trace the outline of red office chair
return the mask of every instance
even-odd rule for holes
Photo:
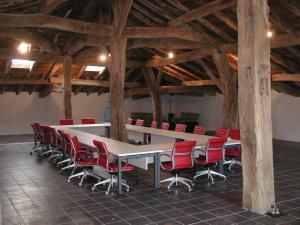
[[[228,160],[223,163],[225,166],[225,164],[229,164],[229,171],[230,171],[232,166],[235,164],[242,166],[242,165],[241,161],[235,159],[241,155],[241,151],[240,146],[235,148],[233,147],[229,148],[225,148],[225,156],[232,158],[230,159],[232,160]],[[240,130],[238,129],[231,129],[228,135],[230,139],[240,140]]]
[[[89,168],[94,166],[97,165],[97,158],[94,157],[94,153],[91,150],[93,149],[89,149],[85,146],[83,147],[79,142],[77,136],[73,136],[72,138],[71,136],[71,143],[73,150],[74,153],[73,158],[75,166],[73,170],[74,171],[78,168],[83,168],[83,171],[73,175],[73,171],[72,174],[68,179],[68,183],[70,183],[71,179],[77,177],[81,177],[79,184],[81,187],[84,180],[87,176],[91,176],[94,177],[99,180],[100,178],[91,172],[93,171],[87,168]]]
[[[227,139],[228,133],[228,129],[224,128],[218,128],[217,130],[216,128],[215,135],[217,137],[226,137]]]
[[[132,125],[133,123],[133,119],[129,118],[127,118],[126,123],[128,125]]]
[[[204,135],[205,131],[205,127],[204,126],[196,125],[194,128],[193,134]]]
[[[157,122],[156,121],[152,121],[151,126],[151,128],[157,128]]]
[[[44,156],[51,153],[52,151],[52,149],[50,149],[50,146],[53,142],[53,138],[50,126],[40,125],[40,129],[42,137],[41,139],[42,149],[40,153],[40,157]]]
[[[52,144],[51,144],[53,148],[51,156],[48,159],[48,161],[55,160],[55,162],[63,157],[63,144],[61,135],[57,132],[55,128],[51,128],[52,138]]]
[[[168,185],[168,189],[169,193],[170,191],[171,186],[175,183],[177,187],[177,183],[179,182],[187,186],[189,191],[193,189],[190,187],[194,185],[193,184],[192,180],[180,177],[178,177],[177,172],[178,169],[182,169],[191,168],[193,167],[193,149],[196,145],[196,141],[187,141],[185,142],[176,142],[174,145],[173,150],[171,156],[167,154],[161,154],[161,156],[166,156],[168,157],[172,160],[168,162],[162,162],[161,165],[162,169],[164,169],[170,171],[175,171],[175,176],[170,178],[165,179],[159,182],[161,183],[170,181],[170,184]]]
[[[215,164],[223,161],[224,160],[224,156],[223,152],[225,143],[228,139],[224,137],[219,137],[215,138],[211,138],[209,139],[207,144],[205,150],[201,149],[202,150],[195,150],[195,152],[198,151],[206,154],[204,156],[200,154],[200,156],[199,157],[194,159],[196,163],[202,165],[202,166],[206,165],[208,166],[207,170],[197,172],[195,176],[194,175],[194,180],[200,176],[205,175],[206,175],[206,173],[211,180],[213,185],[214,181],[212,174],[213,175],[217,175],[222,177],[226,180],[226,176],[224,176],[224,175],[211,170],[209,167],[209,164]]]
[[[41,149],[41,145],[42,135],[40,127],[40,124],[37,122],[32,122],[31,125],[32,128],[34,133],[34,148],[33,146],[31,153],[30,151],[31,156],[33,152],[38,154]]]
[[[82,118],[81,120],[82,124],[95,124],[96,122],[94,118]]]
[[[73,124],[73,119],[61,119],[60,121],[59,119],[59,124],[62,125],[73,125],[74,123]]]
[[[107,196],[114,184],[118,182],[118,179],[116,175],[113,175],[118,172],[118,165],[116,161],[116,157],[108,151],[106,146],[105,143],[95,140],[93,142],[97,149],[98,153],[98,158],[97,165],[105,169],[106,169],[107,172],[111,174],[110,178],[100,182],[96,183],[92,188],[93,192],[98,185],[100,185],[109,184],[106,193]],[[133,166],[127,163],[122,163],[121,170],[124,171],[131,171],[133,170]],[[123,179],[122,181],[122,186],[124,186],[125,187],[127,192],[129,192],[129,187]]]
[[[57,168],[58,167],[66,163],[68,163],[68,165],[62,168],[61,169],[61,173],[65,170],[70,169],[75,167],[74,158],[73,160],[74,156],[73,149],[71,143],[71,136],[68,134],[64,132],[59,130],[58,132],[59,132],[62,138],[64,148],[64,152],[66,159],[62,161],[61,161],[57,164]]]
[[[166,130],[170,129],[169,128],[169,123],[165,122],[164,121],[161,125],[161,129]]]
[[[134,125],[139,126],[144,126],[144,120],[140,119],[137,119],[136,122],[136,124]]]
[[[186,128],[186,125],[184,124],[176,124],[175,129],[176,132],[185,132]]]

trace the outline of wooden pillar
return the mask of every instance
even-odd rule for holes
[[[72,76],[71,72],[72,66],[72,58],[69,56],[65,56],[64,59],[63,67],[64,77],[64,83],[63,81],[64,86],[63,91],[64,89],[64,114],[65,118],[70,119],[72,118],[72,105],[71,100],[72,86],[71,82]]]
[[[222,53],[223,52],[214,51],[213,55],[212,56],[220,76],[220,80],[219,81],[221,86],[221,90],[223,94],[222,126],[226,128],[231,128],[235,127],[236,123],[237,113],[237,104],[238,99],[237,98],[238,94],[237,85],[237,75],[232,72],[230,68],[226,54]]]
[[[121,141],[127,142],[127,134],[125,125],[124,102],[123,100],[124,92],[126,57],[126,49],[127,39],[125,31],[126,26],[127,22],[127,18],[132,4],[132,0],[114,0],[113,8],[114,12],[114,16],[113,33],[111,41],[111,53],[110,78],[110,92],[111,114],[111,134],[113,139]]]
[[[157,78],[155,76],[153,72],[152,68],[142,68],[143,73],[149,89],[152,101],[153,119],[159,123],[161,122],[162,111],[161,108],[161,98],[159,88],[159,82]]]
[[[239,88],[238,92],[239,102],[239,115],[241,132],[243,172],[243,206],[252,211],[260,214],[267,212],[275,201],[274,186],[273,161],[272,134],[271,107],[270,51],[270,43],[267,37],[268,23],[268,15],[269,9],[267,4],[267,0],[239,0],[237,12],[238,16],[238,68]]]

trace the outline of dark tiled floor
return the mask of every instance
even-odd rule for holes
[[[184,189],[179,188],[169,194],[164,187],[159,191],[153,191],[152,186],[152,176],[142,171],[140,177],[141,181],[137,184],[135,174],[127,174],[126,178],[133,190],[119,198],[114,194],[105,197],[105,188],[98,188],[94,193],[90,190],[93,179],[88,180],[82,187],[78,187],[78,180],[74,179],[72,185],[66,182],[67,174],[61,175],[56,167],[45,160],[39,161],[36,156],[28,155],[32,144],[24,143],[18,144],[0,145],[0,189],[2,220],[4,225],[21,224],[34,224],[38,225],[49,224],[58,225],[81,224],[85,225],[94,224],[131,224],[135,225],[146,224],[158,224],[163,225],[180,224],[215,224],[300,224],[300,178],[299,174],[300,164],[300,143],[275,142],[274,145],[276,197],[278,205],[288,215],[275,219],[249,212],[243,209],[241,205],[242,188],[241,169],[236,167],[229,177],[229,181],[217,180],[216,185],[208,185],[205,177],[201,178],[191,193]],[[162,173],[162,178],[169,175]],[[18,139],[13,142],[23,142]]]

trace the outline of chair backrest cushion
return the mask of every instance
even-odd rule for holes
[[[195,148],[196,142],[197,141],[185,141],[183,142],[176,142],[173,149],[172,154],[172,165],[173,169],[177,169],[190,168],[193,166],[193,156],[192,154],[194,146]]]
[[[140,119],[137,119],[136,122],[136,124],[134,125],[139,126],[144,126],[144,120]]]
[[[95,124],[96,122],[94,118],[82,118],[81,120],[82,124]]]
[[[51,128],[50,126],[40,125],[40,128],[42,137],[42,141],[43,143],[49,145],[47,144],[52,144],[53,137],[52,136]]]
[[[195,134],[204,135],[205,131],[205,127],[200,125],[196,125],[194,128],[193,134]]]
[[[60,121],[59,119],[59,124],[62,125],[73,125],[73,119],[61,119]]]
[[[156,121],[152,121],[151,126],[151,128],[157,128],[157,122]]]
[[[229,132],[228,137],[232,139],[240,140],[240,130],[238,129],[231,129]]]
[[[215,136],[220,137],[227,137],[228,135],[228,129],[224,128],[218,128],[217,130],[216,128]]]
[[[175,129],[176,132],[185,132],[186,128],[186,125],[184,124],[176,124]]]
[[[94,140],[93,142],[96,147],[98,154],[98,159],[97,164],[102,167],[103,167],[108,170],[109,168],[109,154],[106,146],[105,143],[102,142],[97,140]]]
[[[133,119],[129,118],[127,118],[126,123],[126,124],[131,125],[133,124]]]
[[[161,129],[166,130],[170,129],[169,128],[169,123],[165,122],[164,121],[161,125]]]
[[[224,148],[224,145],[227,140],[227,138],[223,137],[217,137],[215,138],[210,138],[208,141],[206,148],[206,162],[209,163],[215,163],[223,161],[224,156],[223,152]]]
[[[70,135],[64,132],[59,131],[62,137],[64,143],[65,151],[65,152],[67,156],[71,156],[72,154],[71,138]]]

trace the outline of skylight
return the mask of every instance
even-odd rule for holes
[[[87,66],[85,70],[85,71],[92,72],[99,72],[101,74],[105,69],[105,67],[97,66]]]
[[[35,62],[35,61],[26,60],[18,59],[12,59],[11,62],[11,68],[18,69],[27,69],[31,70]]]

